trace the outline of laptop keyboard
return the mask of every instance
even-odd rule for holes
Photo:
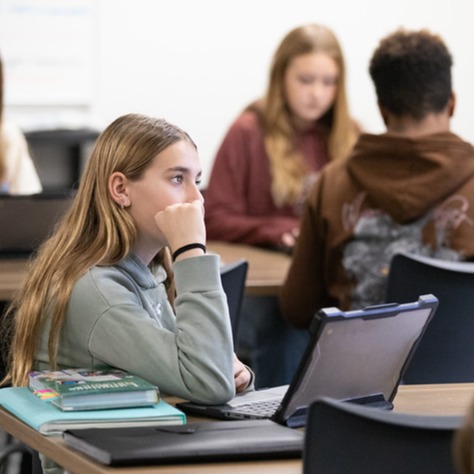
[[[246,414],[255,415],[262,417],[270,417],[274,414],[281,404],[281,400],[264,400],[262,401],[255,401],[250,403],[239,405],[235,407],[235,411]]]

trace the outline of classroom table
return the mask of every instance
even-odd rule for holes
[[[253,247],[247,245],[213,241],[207,243],[208,252],[219,254],[223,264],[232,262],[241,259],[246,259],[249,264],[246,286],[246,295],[276,295],[286,276],[291,260],[290,256],[280,252]],[[8,259],[2,258],[0,262],[0,301],[10,301],[21,285],[27,271],[28,259]]]
[[[52,459],[73,474],[214,474],[225,472],[227,474],[247,473],[264,474],[268,473],[279,474],[300,474],[302,470],[302,459],[226,462],[157,466],[111,468],[98,464],[85,456],[67,447],[60,437],[46,437],[28,426],[0,407],[0,427],[29,446]],[[400,386],[394,401],[395,411],[409,413],[427,415],[464,415],[474,395],[474,383],[466,384],[410,385]],[[174,403],[176,399],[168,398],[167,402]],[[189,417],[187,421],[196,421],[199,419]]]

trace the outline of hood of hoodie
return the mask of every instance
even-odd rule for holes
[[[348,161],[348,171],[352,177],[367,193],[367,198],[372,205],[388,213],[399,223],[406,223],[418,218],[448,197],[454,194],[468,180],[474,175],[474,147],[449,131],[416,138],[407,138],[385,134],[379,135],[363,134],[359,139]]]

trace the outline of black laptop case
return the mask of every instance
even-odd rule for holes
[[[343,311],[334,307],[321,309],[315,316],[311,330],[312,338],[288,389],[284,386],[258,391],[258,396],[281,389],[286,389],[279,407],[271,418],[274,422],[292,427],[300,427],[306,423],[307,408],[318,397],[327,396],[337,399],[381,408],[390,409],[405,369],[438,305],[438,299],[432,295],[421,295],[416,302],[399,304],[393,303],[370,307],[359,310]],[[189,414],[209,417],[229,419],[262,417],[241,412],[237,405],[243,403],[253,403],[256,393],[243,393],[238,395],[226,405],[206,405],[190,402],[178,403],[177,407]]]
[[[193,423],[185,425],[166,425],[161,427],[88,429],[67,430],[63,434],[64,441],[69,446],[89,456],[100,463],[113,466],[134,465],[166,464],[265,459],[302,457],[303,432],[285,427],[269,420],[249,420],[247,421],[224,421]]]

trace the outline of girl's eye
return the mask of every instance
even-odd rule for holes
[[[184,179],[183,175],[177,175],[172,178],[172,182],[175,184],[182,184]]]
[[[202,179],[200,178],[196,180],[195,183],[197,186],[201,185],[202,181]]]
[[[327,86],[333,86],[337,85],[337,78],[327,78],[323,80],[324,85]]]

